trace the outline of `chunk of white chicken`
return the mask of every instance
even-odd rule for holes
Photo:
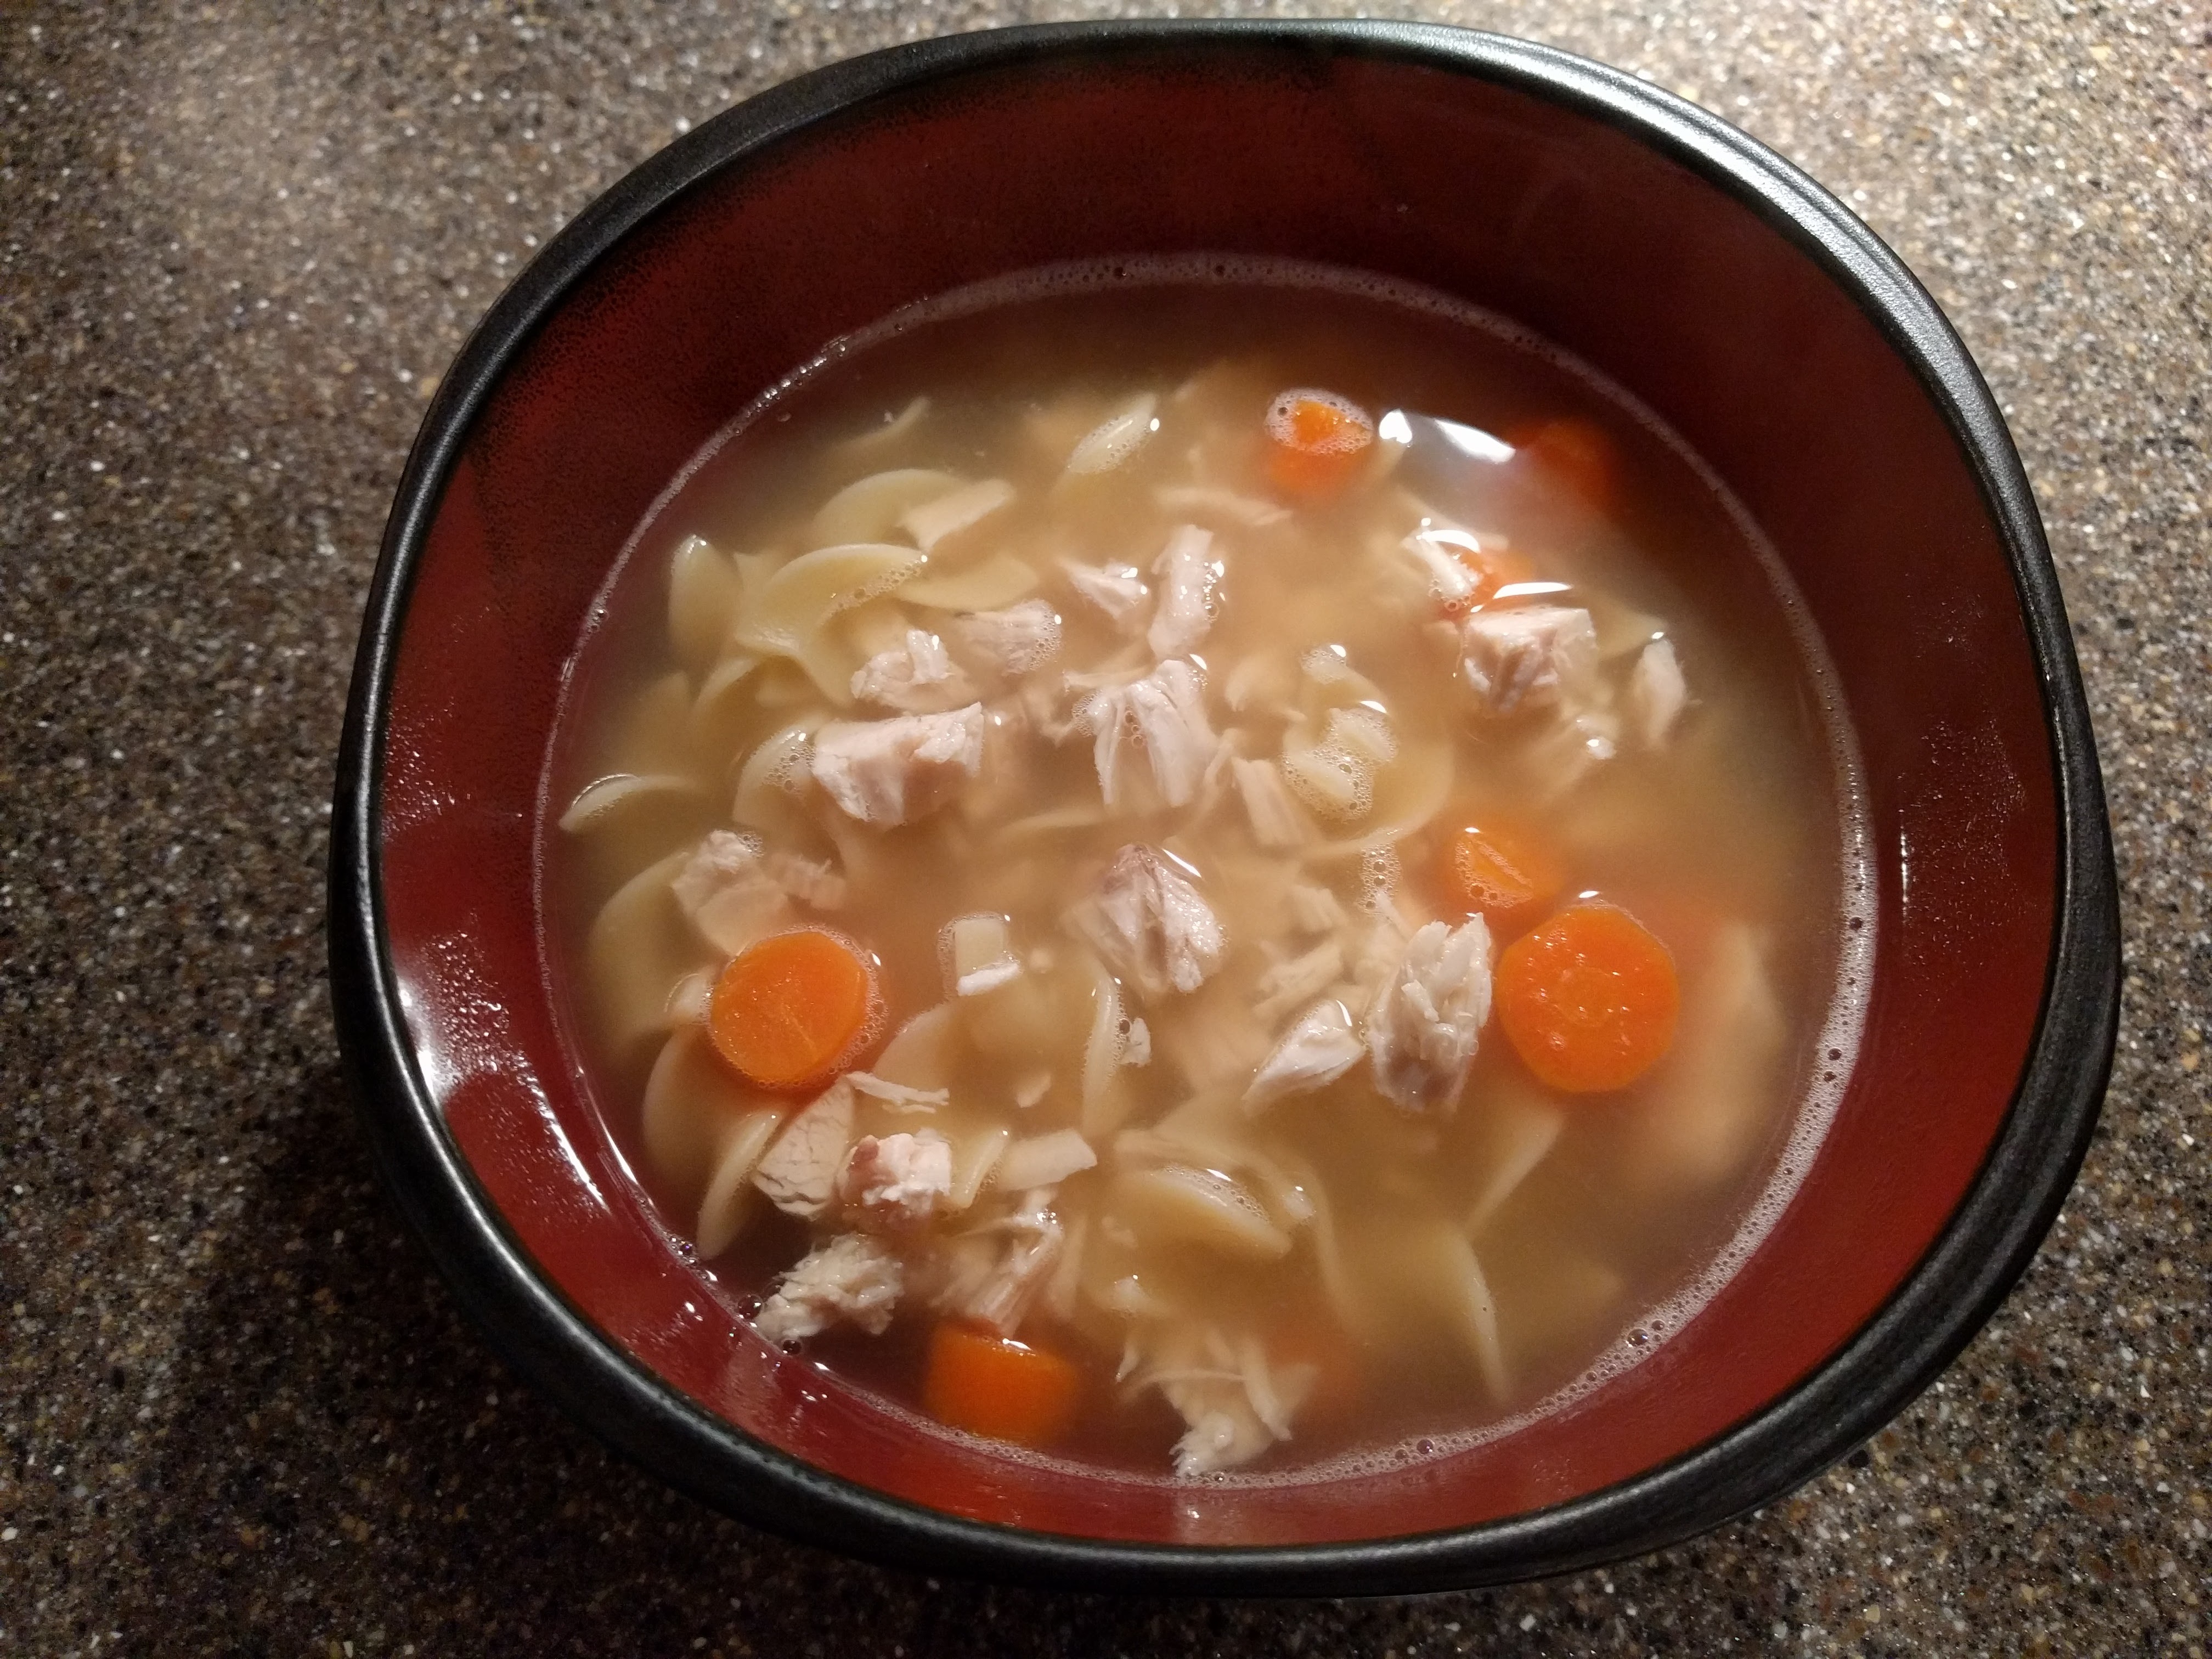
[[[1152,848],[1133,844],[1121,848],[1106,869],[1092,896],[1074,913],[1074,923],[1113,970],[1148,998],[1194,991],[1218,968],[1227,946],[1223,925],[1194,885]]]
[[[837,1178],[854,1139],[855,1102],[852,1085],[842,1078],[789,1122],[756,1166],[753,1184],[779,1208],[809,1220],[826,1212],[836,1196]]]
[[[1598,658],[1597,638],[1589,612],[1579,608],[1534,605],[1477,611],[1460,624],[1462,672],[1468,684],[1490,712],[1504,715],[1521,708],[1553,706],[1592,673]]]
[[[789,921],[790,910],[786,893],[763,860],[760,841],[750,836],[718,829],[707,835],[672,880],[672,890],[678,905],[702,938],[719,950],[733,956]]]
[[[978,694],[976,685],[952,659],[939,638],[921,629],[908,629],[903,643],[871,657],[852,677],[850,688],[854,699],[914,714],[943,713],[975,702]]]
[[[1366,1045],[1354,1030],[1351,1016],[1340,1000],[1328,999],[1318,1001],[1297,1020],[1261,1066],[1243,1095],[1245,1110],[1255,1114],[1280,1098],[1319,1089],[1345,1074],[1366,1054]]]
[[[905,823],[943,805],[954,791],[979,773],[982,758],[986,718],[980,703],[947,713],[904,715],[877,721],[831,723],[816,733],[811,768],[813,777],[843,811],[863,823],[888,826]]]
[[[1176,659],[1161,663],[1151,674],[1129,684],[1097,690],[1082,705],[1083,721],[1094,736],[1094,761],[1103,800],[1109,808],[1120,805],[1127,792],[1121,775],[1126,749],[1133,744],[1144,750],[1158,796],[1170,806],[1185,805],[1193,799],[1220,747],[1204,707],[1202,682],[1196,670],[1186,660]]]
[[[1649,642],[1639,654],[1628,679],[1625,696],[1629,728],[1643,748],[1656,748],[1664,742],[1686,705],[1688,692],[1677,653],[1670,641],[1661,638]]]
[[[1364,1031],[1377,1089],[1402,1109],[1449,1115],[1457,1103],[1490,1010],[1492,996],[1491,942],[1486,922],[1478,915],[1455,929],[1441,921],[1431,922],[1413,933],[1396,970],[1367,1010]]]
[[[860,1234],[838,1236],[819,1245],[787,1272],[753,1318],[754,1329],[768,1341],[779,1346],[811,1337],[835,1323],[848,1322],[872,1335],[886,1329],[905,1285],[901,1261],[878,1240]]]
[[[1064,560],[1061,566],[1076,593],[1101,611],[1120,631],[1133,635],[1144,631],[1151,591],[1140,571],[1130,565],[1116,564],[1096,567]]]
[[[964,660],[977,672],[997,678],[1009,678],[1028,673],[1055,659],[1061,646],[1061,619],[1048,601],[1031,599],[1000,610],[971,612],[955,618],[949,628]]]
[[[1208,633],[1213,619],[1212,592],[1222,569],[1213,555],[1212,532],[1188,523],[1176,528],[1152,568],[1161,581],[1158,600],[1146,634],[1146,641],[1156,655],[1164,659],[1184,655]]]
[[[952,1166],[951,1144],[934,1130],[863,1137],[852,1146],[837,1176],[837,1196],[849,1216],[871,1231],[910,1231],[929,1222],[951,1188]]]

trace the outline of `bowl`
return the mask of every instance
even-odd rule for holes
[[[708,1504],[805,1540],[907,1566],[1057,1584],[1206,1593],[1398,1593],[1545,1574],[1656,1547],[1775,1498],[1848,1451],[1925,1387],[1982,1325],[2034,1252],[2079,1165],[2111,1062],[2118,984],[2115,881],[2094,751],[2057,586],[2022,469],[1989,392],[1939,310],[1893,255],[1836,200],[1741,132],[1629,76],[1534,45],[1434,27],[1350,22],[1053,25],[927,41],[847,62],[768,92],[691,132],[617,183],[550,245],[493,308],[443,380],[404,473],[368,608],[340,757],[330,911],[335,1009],[370,1144],[389,1187],[460,1297],[514,1366],[614,1448]],[[1420,283],[1504,314],[1592,362],[1658,411],[1729,483],[1780,550],[1823,634],[1864,759],[1880,889],[1864,1041],[1828,1137],[1788,1211],[1714,1302],[1656,1353],[1565,1410],[1455,1455],[1326,1479],[1192,1488],[1027,1462],[928,1432],[753,1337],[647,1217],[555,1018],[535,906],[538,781],[566,666],[612,562],[679,467],[750,398],[832,342],[904,304],[983,278],[1063,260],[1202,252],[1320,260]]]

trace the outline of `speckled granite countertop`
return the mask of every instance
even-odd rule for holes
[[[2212,18],[2199,3],[1999,8],[1872,0],[1813,6],[1577,0],[1438,7],[1427,15],[1519,32],[1639,70],[1747,126],[1838,191],[1903,252],[1955,319],[2011,416],[2046,514],[2076,624],[2118,826],[2129,962],[2122,1047],[2104,1124],[2069,1210],[2020,1291],[1939,1385],[1850,1462],[1766,1512],[1660,1557],[1538,1586],[1410,1602],[1256,1605],[1107,1601],[928,1583],[789,1546],[712,1516],[617,1463],[507,1374],[457,1313],[373,1182],[341,1084],[325,1005],[321,913],[328,790],[354,634],[390,491],[431,385],[476,317],[552,228],[677,130],[799,70],[899,38],[1079,11],[713,0],[566,15],[538,8],[9,7],[0,25],[0,1651],[339,1655],[532,1653],[1269,1655],[2204,1652],[2212,1593],[2209,1167],[2212,940],[2206,926],[2208,389],[2212,362]]]

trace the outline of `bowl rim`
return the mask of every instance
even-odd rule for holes
[[[1189,20],[1042,24],[923,40],[831,64],[761,93],[699,125],[623,177],[553,238],[489,309],[442,380],[406,461],[368,596],[343,728],[333,806],[328,915],[333,1012],[365,1135],[385,1182],[457,1296],[508,1362],[601,1440],[665,1482],[725,1512],[795,1539],[895,1566],[1058,1587],[1158,1593],[1304,1595],[1413,1592],[1496,1583],[1579,1569],[1676,1543],[1781,1497],[1843,1456],[1902,1411],[1974,1337],[2025,1269],[2063,1204],[2094,1129],[2117,1037],[2120,954],[2116,874],[2091,725],[2054,567],[2021,463],[1990,392],[1937,305],[1896,256],[1839,201],[1765,146],[1698,106],[1621,71],[1547,46],[1442,25],[1368,21]],[[1252,1547],[1149,1544],[1030,1531],[928,1510],[814,1469],[683,1396],[604,1335],[538,1271],[461,1155],[416,1065],[387,950],[380,854],[381,784],[392,685],[414,579],[448,480],[477,415],[509,367],[602,254],[687,190],[818,123],[888,96],[976,71],[1198,46],[1385,59],[1490,81],[1615,128],[1724,191],[1797,246],[1878,328],[1945,419],[1970,462],[2006,552],[2041,689],[2057,805],[2055,922],[2039,1017],[2010,1106],[1979,1170],[1934,1243],[1856,1334],[1792,1389],[1706,1443],[1621,1482],[1541,1510],[1446,1531],[1324,1544]]]

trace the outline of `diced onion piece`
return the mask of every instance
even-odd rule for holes
[[[1003,915],[984,914],[957,918],[945,926],[941,950],[954,996],[976,996],[1003,985],[1022,974],[1022,966],[1013,950],[1008,919]]]

